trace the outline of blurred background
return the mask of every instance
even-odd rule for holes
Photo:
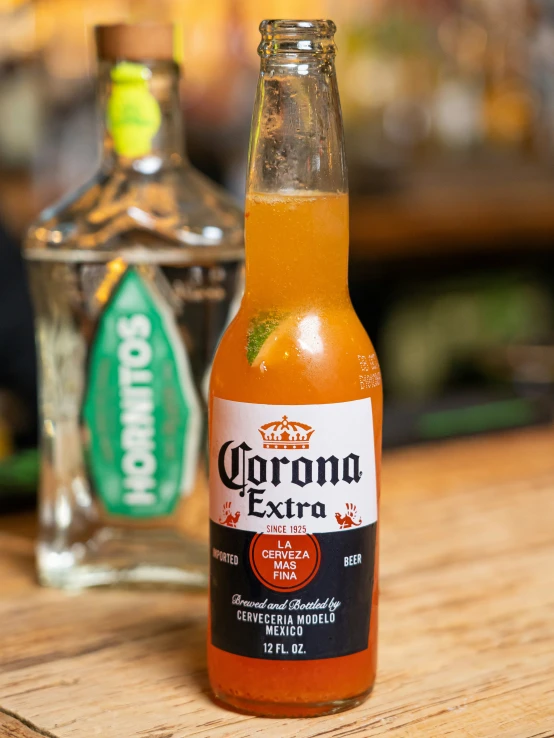
[[[554,0],[205,0],[93,0],[1,0],[0,29],[0,488],[16,493],[16,504],[33,497],[37,477],[35,389],[32,321],[19,249],[23,233],[39,210],[86,180],[98,165],[99,155],[95,93],[95,54],[91,29],[96,23],[171,19],[179,24],[183,41],[183,99],[190,159],[201,170],[242,198],[250,121],[259,61],[256,53],[259,20],[269,17],[332,17],[338,25],[338,76],[344,115],[351,188],[351,291],[356,310],[374,341],[381,363],[386,396],[385,443],[387,447],[550,421],[554,407]]]

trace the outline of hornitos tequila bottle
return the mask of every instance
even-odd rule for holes
[[[178,67],[173,60],[173,28],[169,25],[119,26],[97,28],[101,105],[105,127],[103,161],[99,172],[87,185],[60,204],[45,211],[28,233],[26,251],[36,312],[36,328],[40,359],[43,462],[40,495],[39,579],[43,584],[64,587],[147,583],[203,587],[207,568],[206,415],[205,388],[215,346],[233,308],[240,280],[243,240],[241,212],[225,194],[191,167],[183,150],[183,135],[178,93]]]

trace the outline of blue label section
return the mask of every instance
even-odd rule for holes
[[[252,543],[256,534],[211,522],[211,606],[212,644],[218,648],[237,655],[269,660],[314,660],[350,655],[368,648],[375,559],[376,524],[339,532],[315,534],[320,554],[317,571],[305,586],[289,592],[279,592],[265,586],[252,567]]]

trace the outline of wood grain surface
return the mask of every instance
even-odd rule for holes
[[[226,711],[210,700],[205,664],[206,598],[181,594],[99,591],[76,595],[38,588],[34,583],[32,525],[28,518],[0,519],[0,737],[5,738],[210,738],[267,736],[271,738],[339,738],[385,736],[404,738],[456,736],[462,738],[554,738],[554,432],[549,428],[388,453],[384,464],[382,517],[382,593],[379,676],[374,693],[363,706],[338,716],[301,720],[257,719]]]

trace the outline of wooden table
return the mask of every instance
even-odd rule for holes
[[[389,453],[384,466],[382,520],[382,596],[379,675],[374,694],[363,707],[328,718],[297,720],[256,719],[222,710],[210,700],[205,665],[206,600],[203,596],[100,591],[75,596],[34,586],[32,524],[25,517],[0,522],[0,737],[5,738],[177,738],[269,736],[275,738],[362,738],[366,737],[554,738],[554,432],[550,429],[514,433]]]

